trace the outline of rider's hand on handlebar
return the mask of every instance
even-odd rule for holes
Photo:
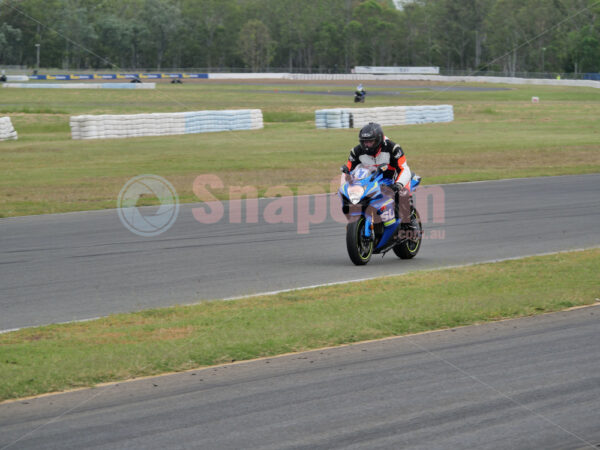
[[[394,190],[397,192],[402,192],[406,189],[402,183],[400,182],[396,182],[394,185]]]

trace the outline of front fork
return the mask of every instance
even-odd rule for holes
[[[375,250],[379,250],[384,247],[389,246],[392,241],[393,243],[393,236],[397,229],[400,221],[394,220],[392,224],[384,227],[383,233],[377,243]],[[375,241],[374,220],[374,214],[372,211],[370,215],[365,215],[365,225],[363,234],[364,234],[363,238],[366,240],[371,240]]]
[[[362,239],[367,240],[371,240],[375,241],[376,238],[374,229],[376,221],[381,221],[380,217],[375,217],[376,212],[374,208],[368,208],[371,210],[365,211],[361,214],[355,214],[358,216],[363,215],[365,219],[365,225],[362,231]],[[399,221],[393,219],[393,223],[384,227],[384,232],[380,240],[380,245],[386,243],[393,234],[396,229],[398,225]],[[343,212],[347,215],[347,210]]]
[[[374,218],[373,213],[371,210],[371,215],[365,215],[365,219],[364,236],[367,239],[374,239]]]

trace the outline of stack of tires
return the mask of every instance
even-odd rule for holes
[[[0,141],[7,140],[14,140],[18,139],[18,135],[11,122],[10,117],[0,117]]]

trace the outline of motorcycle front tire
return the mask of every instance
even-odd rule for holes
[[[348,224],[346,228],[346,241],[348,254],[352,262],[356,265],[366,265],[370,260],[373,253],[373,239],[364,239],[364,230],[366,222],[365,217],[361,216],[355,221]]]

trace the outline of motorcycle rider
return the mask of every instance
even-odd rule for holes
[[[366,94],[366,92],[363,87],[363,86],[361,82],[356,88],[355,95],[358,97],[364,97]]]
[[[381,125],[371,122],[361,128],[359,135],[359,144],[351,149],[346,166],[350,172],[359,164],[371,170],[376,170],[381,164],[388,164],[383,173],[385,178],[391,179],[395,182],[392,186],[395,196],[395,210],[396,216],[401,222],[401,229],[406,230],[417,229],[411,221],[411,182],[412,174],[401,146],[386,137],[383,132]]]

